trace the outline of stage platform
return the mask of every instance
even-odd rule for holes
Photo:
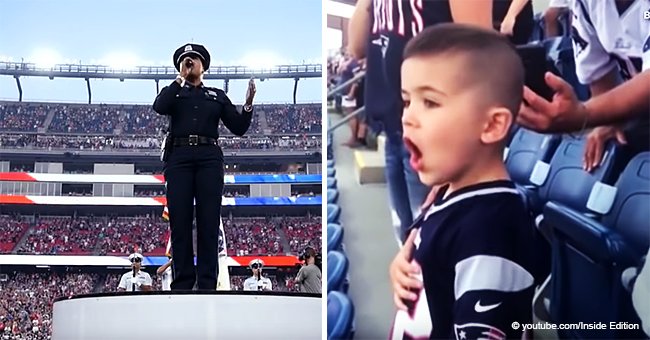
[[[320,295],[303,293],[224,291],[205,292],[199,291],[157,291],[153,292],[130,292],[91,294],[56,299],[53,309],[53,340],[154,339],[197,339],[321,339],[321,331],[322,299]]]

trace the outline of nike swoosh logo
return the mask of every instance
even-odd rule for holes
[[[484,306],[480,304],[480,300],[475,304],[474,308],[477,313],[487,312],[488,311],[498,307],[501,303],[502,302],[500,302],[496,304]]]

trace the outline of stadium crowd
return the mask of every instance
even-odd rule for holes
[[[262,218],[253,218],[249,219],[243,218],[235,219],[223,219],[229,256],[262,255],[274,255],[281,254],[283,251],[280,241],[280,236],[277,231],[274,223]]]
[[[120,136],[62,135],[12,134],[3,134],[0,138],[0,147],[16,148],[57,149],[84,150],[152,150],[159,151],[161,143],[161,138],[150,136],[124,135]],[[322,139],[304,135],[294,136],[246,137],[240,137],[226,136],[219,139],[220,146],[225,150],[320,150]]]
[[[291,253],[297,254],[304,250],[308,246],[313,248],[320,252],[321,250],[322,230],[320,217],[306,217],[302,218],[281,218],[279,225],[282,229],[287,239]]]
[[[50,104],[35,104],[11,102],[0,102],[0,131],[37,131],[38,127],[42,126],[50,108]]]
[[[32,339],[49,339],[51,333],[52,307],[54,298],[91,293],[98,279],[98,274],[76,273],[59,274],[55,273],[18,273],[14,272],[7,275],[7,279],[0,282],[0,336],[4,339],[21,339],[25,340]]]
[[[322,118],[321,116],[322,108],[320,104],[298,104],[294,105],[262,105],[261,109],[265,113],[268,126],[272,133],[280,134],[287,133],[320,133],[322,129]]]
[[[74,254],[89,253],[93,251],[97,241],[97,229],[100,225],[88,217],[80,217],[74,218],[68,216],[64,217],[42,217],[36,220],[29,232],[27,238],[17,250],[18,254]]]

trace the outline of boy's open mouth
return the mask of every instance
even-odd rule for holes
[[[410,164],[412,168],[416,171],[421,171],[422,169],[422,154],[418,147],[407,137],[404,137],[403,139],[405,146],[410,154]]]

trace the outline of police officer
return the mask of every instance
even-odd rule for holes
[[[253,276],[247,278],[244,282],[243,289],[246,291],[260,291],[264,290],[268,291],[272,290],[272,283],[270,279],[266,277],[262,276],[262,270],[264,263],[261,259],[253,259],[249,264],[249,268],[253,271]]]
[[[245,103],[240,114],[222,89],[206,87],[202,81],[204,72],[209,69],[210,55],[204,46],[196,44],[187,44],[176,50],[173,56],[173,62],[179,73],[175,81],[161,90],[153,105],[154,111],[170,117],[170,126],[163,153],[164,173],[167,183],[167,202],[169,211],[172,247],[174,279],[171,285],[171,290],[191,290],[197,282],[198,290],[215,290],[217,285],[218,266],[217,256],[218,232],[224,181],[223,154],[217,142],[220,119],[230,131],[239,136],[244,135],[250,126],[253,110],[252,103],[256,91],[254,81],[250,79]],[[197,242],[197,263],[195,268],[193,258],[192,227],[194,204],[196,208]]]

